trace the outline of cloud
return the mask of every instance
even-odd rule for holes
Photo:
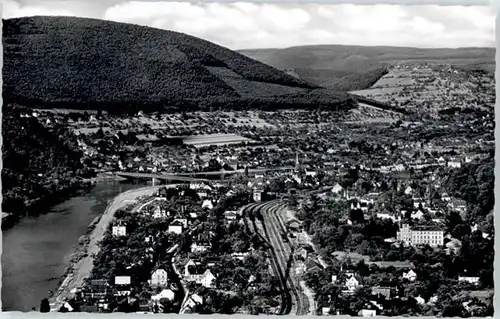
[[[495,8],[483,6],[467,7],[463,6],[411,5],[389,5],[317,4],[263,3],[193,2],[145,1],[72,1],[30,0],[24,5],[12,0],[6,0],[4,6],[4,17],[11,17],[31,15],[69,15],[88,16],[110,20],[138,24],[187,33],[234,49],[251,48],[282,47],[316,44],[380,45],[435,47],[495,46]]]
[[[36,6],[24,6],[14,1],[5,1],[2,9],[3,18],[9,18],[27,16],[42,15],[65,16],[71,16],[75,15],[73,11],[63,8],[49,8],[42,5]]]

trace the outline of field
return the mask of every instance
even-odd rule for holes
[[[383,110],[372,106],[360,103],[358,108],[350,111],[348,115],[346,115],[344,123],[387,123],[389,124],[395,122],[401,118],[401,114],[395,112]]]
[[[428,49],[423,49],[404,47],[371,47],[340,45],[314,45],[312,46],[300,46],[281,49],[241,50],[240,52],[252,58],[285,71],[311,83],[339,90],[353,91],[367,89],[380,78],[384,75],[383,69],[392,65],[405,63],[428,62],[434,64],[450,64],[465,69],[481,69],[493,73],[495,69],[495,48]]]
[[[209,146],[213,145],[218,146],[232,144],[236,144],[244,142],[250,142],[251,140],[236,134],[209,134],[205,135],[198,135],[188,136],[183,138],[183,144],[193,146],[197,148]]]
[[[353,91],[350,93],[368,97],[381,102],[387,102],[393,105],[416,111],[427,111],[431,113],[451,108],[463,108],[467,107],[492,108],[495,102],[486,94],[481,93],[486,87],[486,92],[494,90],[494,81],[492,73],[483,74],[479,72],[465,72],[464,70],[446,65],[437,65],[429,66],[424,63],[419,64],[397,65],[390,69],[389,73],[382,77],[371,87],[364,90]]]
[[[233,112],[221,112],[225,115],[229,117],[228,121],[225,124],[228,126],[234,126],[236,127],[248,125],[257,127],[258,128],[266,127],[266,126],[271,128],[274,127],[273,125],[260,118],[256,112],[250,111],[245,114]]]
[[[78,128],[74,128],[73,131],[84,135],[94,134],[98,132],[100,128],[101,130],[102,128],[103,133],[110,134],[115,134],[119,132],[126,134],[128,133],[128,130],[124,129],[120,130],[109,127],[80,127]]]

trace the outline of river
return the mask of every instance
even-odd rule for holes
[[[130,189],[142,187],[144,184],[110,182],[97,184],[83,194],[69,199],[36,216],[23,218],[13,227],[3,231],[2,244],[2,289],[1,293],[2,307],[6,311],[31,311],[33,307],[39,308],[41,299],[48,297],[48,290],[57,290],[59,281],[72,254],[77,247],[79,238],[86,232],[88,226],[94,218],[104,212],[107,205],[115,196]]]

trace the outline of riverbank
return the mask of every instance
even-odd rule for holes
[[[93,265],[93,256],[100,250],[99,243],[104,237],[106,231],[113,218],[116,211],[126,206],[140,197],[154,194],[160,186],[149,186],[141,188],[130,190],[120,194],[113,199],[101,216],[95,219],[89,226],[87,233],[80,238],[79,247],[72,256],[71,260],[63,276],[64,279],[59,288],[50,299],[51,311],[56,311],[64,304],[65,300],[73,297],[73,290],[82,286],[84,280],[90,276]]]
[[[11,212],[9,218],[2,218],[2,229],[7,229],[15,225],[18,220],[24,216],[32,216],[38,214],[39,211],[45,210],[63,201],[68,198],[73,197],[87,190],[91,187],[98,183],[113,182],[119,182],[126,181],[126,178],[120,177],[112,173],[99,173],[97,176],[89,178],[73,178],[71,182],[65,187],[52,191],[45,195],[37,198],[26,198],[21,202],[19,202],[15,205],[9,204],[5,207],[6,211]],[[7,194],[4,199],[8,202],[9,198]]]
[[[14,226],[22,217],[31,216],[36,216],[40,211],[44,211],[68,198],[76,196],[86,191],[92,186],[92,182],[85,180],[73,181],[69,186],[58,189],[43,196],[36,198],[28,199],[24,199],[15,205],[7,204],[5,208],[2,203],[2,209],[6,209],[10,214],[9,218],[5,220],[2,219],[2,230],[8,229]],[[4,201],[9,201],[9,195],[4,196]]]
[[[81,236],[78,241],[78,246],[75,251],[71,255],[69,263],[66,267],[59,281],[58,286],[62,286],[63,282],[66,278],[73,270],[73,266],[81,260],[86,254],[89,246],[91,235],[102,216],[97,216],[90,224],[85,234]]]

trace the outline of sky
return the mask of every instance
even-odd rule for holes
[[[325,44],[406,46],[427,48],[488,47],[495,47],[495,19],[497,8],[485,6],[392,5],[320,4],[261,3],[241,2],[187,2],[153,1],[91,0],[4,0],[2,18],[9,18],[39,15],[57,15],[87,17],[144,25],[162,29],[178,31],[199,37],[233,49],[278,48],[303,45]]]

